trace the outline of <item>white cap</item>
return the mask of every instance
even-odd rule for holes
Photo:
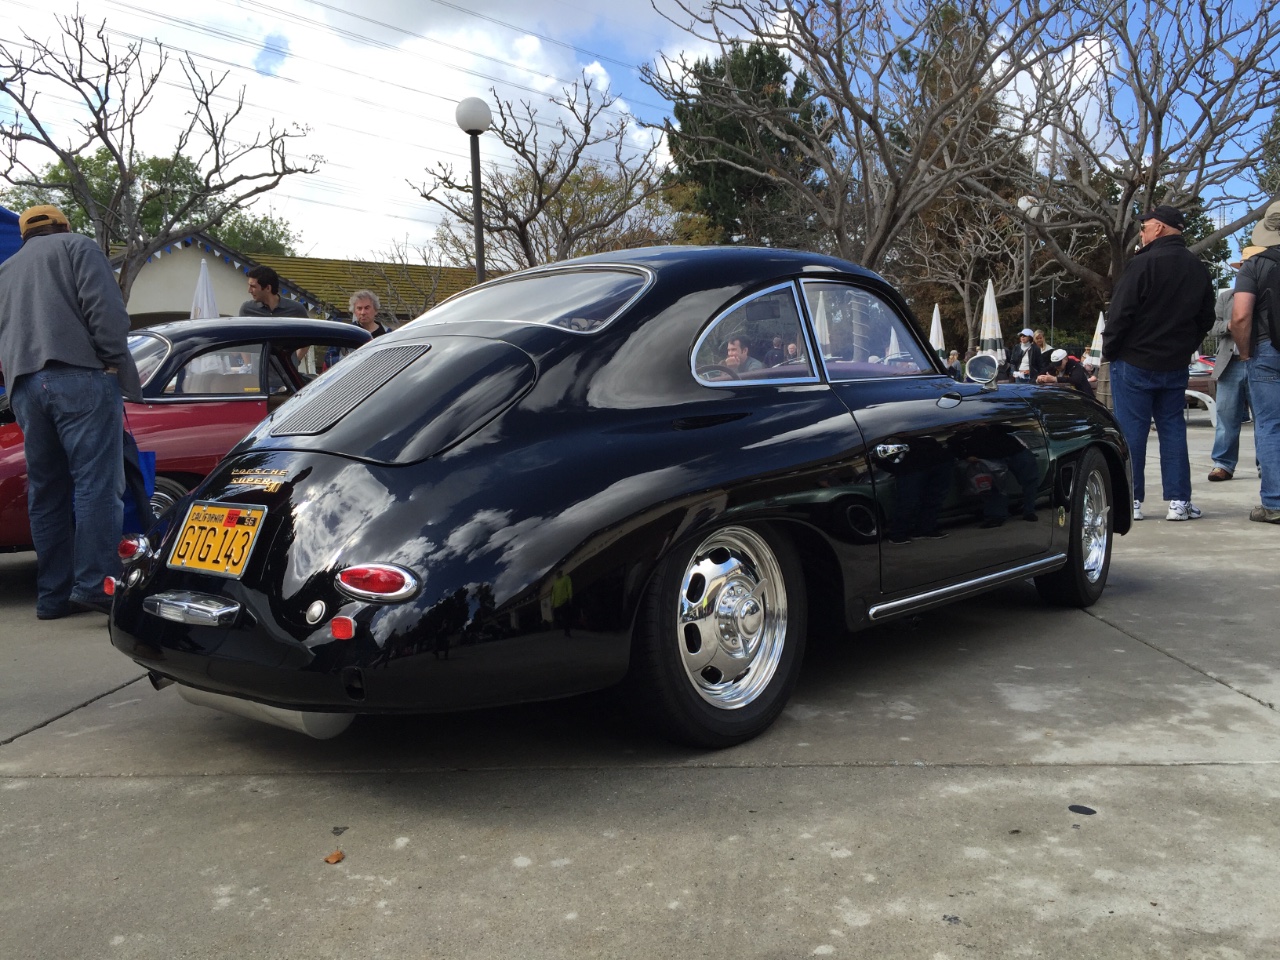
[[[1059,363],[1065,359],[1068,355],[1066,349],[1058,348],[1053,351],[1050,356],[1051,363]]]

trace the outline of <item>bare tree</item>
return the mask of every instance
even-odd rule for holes
[[[677,0],[685,28],[722,51],[755,41],[790,57],[795,72],[807,76],[812,104],[825,108],[825,125],[816,136],[796,121],[796,104],[781,109],[758,97],[744,96],[727,75],[718,81],[697,74],[685,59],[664,59],[646,72],[649,83],[671,101],[702,99],[741,117],[747,130],[760,132],[739,145],[706,138],[718,161],[788,184],[823,233],[814,243],[876,269],[889,254],[894,240],[921,212],[966,178],[1025,163],[1025,143],[1044,126],[1039,87],[1048,87],[1050,68],[1089,33],[1096,20],[1089,8],[1109,0],[980,0],[944,6],[929,0],[716,0],[705,5]],[[765,135],[810,161],[797,169],[817,169],[820,175],[806,183],[787,169],[762,163]]]
[[[358,286],[370,289],[379,296],[383,312],[394,317],[406,316],[411,319],[425,312],[454,291],[443,284],[445,268],[440,250],[422,246],[414,246],[405,241],[396,241],[379,261],[362,261],[359,266],[348,268],[349,281],[353,289]],[[338,306],[341,311],[346,304]]]
[[[1259,218],[1271,198],[1262,158],[1274,138],[1273,115],[1280,98],[1280,76],[1274,68],[1280,51],[1280,17],[1272,5],[1230,0],[1118,0],[1100,16],[1095,37],[1059,60],[1052,83],[1040,83],[1041,102],[1036,112],[1048,120],[1040,138],[1040,170],[1025,170],[1024,190],[1055,210],[1055,220],[1094,234],[1110,251],[1101,264],[1084,262],[1061,245],[1063,235],[1032,226],[1067,270],[1105,296],[1135,251],[1138,213],[1162,202],[1205,215],[1204,226],[1189,235],[1191,249],[1202,253]],[[1002,200],[988,192],[991,203]]]
[[[169,61],[161,44],[138,41],[119,47],[109,40],[105,21],[93,29],[81,15],[55,18],[63,36],[55,48],[24,33],[25,44],[0,42],[0,94],[10,103],[15,119],[0,125],[0,176],[19,189],[61,191],[74,197],[87,213],[97,241],[104,252],[123,249],[119,281],[126,302],[140,266],[177,234],[216,227],[228,213],[276,187],[286,175],[315,172],[320,159],[311,155],[299,164],[288,157],[289,142],[307,133],[303,127],[271,128],[246,140],[234,139],[230,133],[244,106],[243,88],[226,113],[214,108],[227,75],[201,74],[189,54],[180,62],[192,99],[167,160],[179,181],[142,175],[138,133],[141,116],[152,103]],[[113,169],[114,191],[104,204],[96,195],[84,163],[105,153]],[[65,134],[43,107],[41,97],[69,97],[78,113]],[[164,209],[159,225],[143,225],[143,210]],[[39,166],[32,158],[31,145],[41,157],[55,156],[57,164]],[[44,174],[55,169],[65,180],[49,181]]]
[[[634,126],[625,114],[610,120],[607,115],[618,98],[596,91],[592,79],[586,77],[549,101],[558,111],[555,121],[546,124],[532,104],[498,100],[493,132],[515,161],[514,171],[489,163],[481,184],[486,257],[497,271],[519,269],[590,253],[655,242],[669,227],[671,215],[653,201],[662,189],[657,143],[639,144],[632,137]],[[414,189],[449,214],[436,240],[451,263],[468,264],[471,258],[469,226],[472,221],[472,186],[469,179],[458,179],[450,165],[438,164],[431,183]],[[596,154],[597,149],[608,150],[607,160]]]
[[[1027,267],[1022,252],[1024,229],[1022,221],[1008,215],[1001,209],[958,191],[917,219],[895,245],[895,253],[886,266],[885,272],[907,291],[919,284],[936,284],[953,291],[963,310],[967,344],[977,343],[984,294],[988,280],[992,282],[997,299],[1023,293]],[[1062,280],[1063,270],[1055,260],[1040,254],[1031,258],[1030,290],[1035,290]],[[1075,252],[1081,236],[1066,226],[1049,225],[1045,230],[1069,235],[1061,240],[1063,248]],[[1020,321],[1023,326],[1030,322],[1023,316]]]

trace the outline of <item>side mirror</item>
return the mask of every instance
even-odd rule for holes
[[[998,364],[995,358],[989,355],[981,354],[970,359],[965,366],[966,376],[971,380],[986,385],[993,384],[996,379],[998,371]]]

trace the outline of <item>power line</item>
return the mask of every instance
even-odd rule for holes
[[[120,0],[109,0],[112,4],[148,19],[173,25],[255,50],[263,50],[291,57],[302,62],[314,64],[364,80],[373,79],[376,83],[450,104],[456,104],[457,100],[434,92],[381,78],[370,78],[356,70],[331,64],[280,47],[276,47],[207,25],[197,25],[173,16],[130,5]],[[174,45],[169,49],[238,71],[244,69],[242,64]],[[396,51],[434,65],[435,61],[387,43],[350,34],[343,34],[348,38],[353,38],[377,47]],[[445,65],[450,68],[499,84],[503,84],[543,96],[542,92],[534,88],[508,82],[464,68]],[[331,95],[351,99],[355,102],[387,109],[386,104],[355,97],[346,91],[318,90]],[[146,38],[109,27],[108,32],[126,40],[143,43],[150,42]],[[553,134],[559,129],[555,124],[534,118],[532,124]],[[271,79],[293,85],[300,85],[297,80],[268,73]],[[609,162],[613,157],[588,152],[584,155],[601,162]],[[453,127],[445,121],[426,117],[426,122],[446,127],[452,131]],[[619,111],[603,111],[624,120],[635,118]],[[307,22],[326,32],[335,32],[332,26]],[[253,0],[245,0],[248,4],[269,10],[274,9]]]

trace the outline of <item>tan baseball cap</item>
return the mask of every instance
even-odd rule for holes
[[[46,204],[31,207],[21,213],[19,219],[20,234],[24,239],[28,232],[34,229],[49,225],[57,225],[70,226],[68,218],[55,206]]]

